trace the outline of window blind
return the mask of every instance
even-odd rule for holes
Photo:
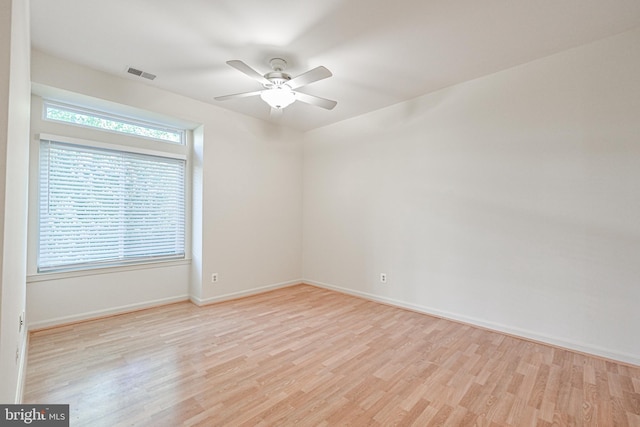
[[[42,140],[40,149],[38,272],[44,272],[88,268],[170,258],[183,258],[185,253],[185,160],[77,145],[47,140]]]

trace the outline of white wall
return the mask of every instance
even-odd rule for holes
[[[30,328],[35,329],[73,322],[84,319],[97,317],[185,300],[189,299],[188,290],[189,265],[177,265],[169,264],[169,266],[134,269],[110,272],[105,269],[102,274],[84,274],[62,278],[48,278],[44,280],[34,279],[32,275],[28,284],[28,310]]]
[[[540,340],[640,365],[640,281],[640,30],[635,30],[459,85],[347,121],[313,131],[305,136],[304,163],[303,277],[305,281]],[[379,272],[388,273],[389,283],[383,286],[378,279]]]
[[[78,94],[91,96],[107,104],[115,103],[178,119],[193,124],[195,139],[191,162],[194,166],[192,216],[192,265],[179,265],[160,269],[145,269],[76,277],[49,280],[33,279],[28,285],[28,308],[31,327],[40,327],[185,298],[200,304],[301,281],[301,134],[252,119],[126,78],[119,78],[34,51],[32,55],[32,80],[42,93],[53,87],[52,94],[75,99]],[[219,285],[210,284],[209,279],[213,272],[219,273]]]
[[[21,389],[26,347],[25,327],[19,328],[19,319],[25,309],[26,237],[27,223],[27,183],[29,118],[30,87],[29,76],[30,63],[29,52],[29,1],[3,0],[0,4],[0,243],[0,379],[0,403],[12,403],[21,401]]]

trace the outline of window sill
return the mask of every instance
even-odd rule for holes
[[[171,267],[191,264],[191,259],[179,259],[181,260],[159,261],[128,265],[89,269],[69,271],[45,273],[39,273],[27,275],[26,282],[30,283],[71,278],[104,274],[110,274],[138,270],[153,269]]]

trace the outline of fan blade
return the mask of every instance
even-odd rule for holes
[[[332,100],[327,99],[316,96],[303,93],[299,92],[295,92],[296,100],[297,100],[316,106],[324,108],[330,110],[334,108],[337,104],[337,102]]]
[[[327,78],[332,76],[332,73],[326,68],[322,66],[319,66],[300,75],[286,82],[287,85],[293,89]]]
[[[259,95],[261,94],[262,90],[257,91],[247,92],[234,94],[223,96],[215,97],[214,99],[218,101],[222,101],[230,99],[242,98],[247,97]]]
[[[271,85],[271,82],[258,72],[243,62],[239,60],[231,60],[226,62],[227,64],[243,73],[253,79],[257,81],[263,85]]]

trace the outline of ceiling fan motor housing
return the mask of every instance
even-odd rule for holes
[[[275,71],[273,72],[269,72],[263,76],[272,83],[270,85],[265,83],[263,86],[266,88],[271,88],[281,86],[291,79],[291,76],[287,74],[282,72]]]
[[[284,59],[280,58],[272,58],[269,63],[273,71],[265,74],[264,77],[271,82],[271,85],[266,84],[262,85],[266,88],[270,88],[277,87],[281,86],[291,79],[290,75],[284,72],[284,69],[286,69],[287,63]]]

